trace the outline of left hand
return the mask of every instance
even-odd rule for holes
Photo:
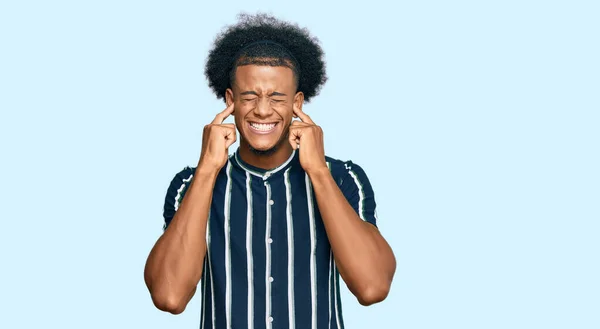
[[[292,121],[289,130],[289,141],[293,149],[299,149],[300,164],[307,173],[310,173],[318,171],[322,169],[327,169],[327,165],[325,159],[323,137],[322,129],[314,123],[308,115],[294,105],[293,108],[294,116],[299,118],[302,121]]]

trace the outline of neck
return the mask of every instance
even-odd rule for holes
[[[251,165],[262,169],[269,170],[278,167],[287,161],[292,154],[293,150],[287,139],[282,140],[275,151],[267,155],[258,154],[252,151],[249,144],[244,139],[240,140],[239,155],[243,161]]]

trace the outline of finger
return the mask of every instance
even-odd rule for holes
[[[220,130],[223,135],[227,140],[230,136],[235,135],[236,131],[235,125],[233,124],[222,124],[224,125],[219,125]]]
[[[237,138],[235,129],[234,129],[227,135],[226,136],[226,145],[225,143],[226,149],[227,149],[235,142]]]
[[[289,133],[288,140],[293,149],[297,149],[299,146],[300,141],[301,133],[300,129],[298,129],[290,128]]]
[[[309,126],[309,124],[303,122],[298,120],[295,120],[291,122],[291,126],[298,126],[300,127]]]
[[[314,124],[314,123],[308,115],[303,112],[298,107],[294,105],[293,108],[293,112],[302,122],[310,124]]]
[[[234,102],[232,102],[226,109],[216,115],[215,119],[212,122],[212,124],[221,124],[233,113],[234,109]]]

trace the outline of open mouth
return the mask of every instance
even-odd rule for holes
[[[272,132],[274,130],[278,123],[263,123],[249,122],[249,126],[251,130],[257,133],[264,134]]]

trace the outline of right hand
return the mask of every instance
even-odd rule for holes
[[[234,124],[222,124],[234,111],[234,103],[232,102],[225,110],[216,115],[215,119],[209,124],[204,127],[203,134],[201,155],[198,166],[206,169],[213,170],[218,172],[227,162],[228,156],[228,147],[232,145],[236,140],[236,129]]]

